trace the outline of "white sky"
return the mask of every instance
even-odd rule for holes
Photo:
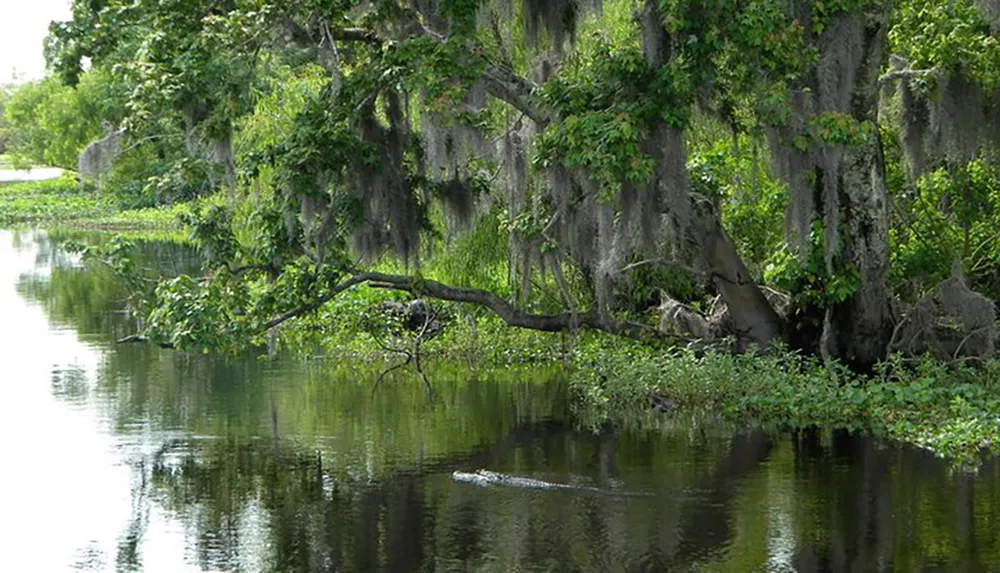
[[[0,0],[0,84],[11,82],[16,69],[19,81],[41,78],[44,74],[43,41],[47,34],[49,22],[53,20],[67,20],[70,15],[70,0]]]

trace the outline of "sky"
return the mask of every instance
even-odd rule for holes
[[[12,82],[16,70],[18,81],[37,79],[44,75],[43,41],[47,34],[49,22],[53,20],[67,20],[70,15],[70,0],[0,0],[0,84]]]

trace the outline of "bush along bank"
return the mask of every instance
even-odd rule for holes
[[[608,422],[635,427],[654,427],[663,417],[693,414],[716,415],[733,424],[781,429],[827,428],[843,429],[896,440],[921,447],[954,461],[958,468],[974,472],[985,455],[1000,454],[1000,361],[994,360],[977,367],[960,364],[946,364],[929,358],[912,361],[893,356],[868,377],[853,373],[838,362],[808,357],[780,349],[768,355],[736,354],[686,349],[658,350],[629,342],[609,344],[584,343],[577,350],[570,384],[581,418],[593,426]]]

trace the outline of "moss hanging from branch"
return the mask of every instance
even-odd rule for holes
[[[976,0],[976,4],[983,16],[985,18],[989,21],[994,30],[1000,30],[1000,0]]]
[[[924,173],[929,160],[946,160],[964,164],[975,158],[983,147],[995,145],[1000,137],[1000,87],[989,92],[978,83],[954,72],[918,73],[914,71],[896,78],[900,106],[897,118],[900,125],[902,146],[910,178],[914,181]]]
[[[840,205],[840,165],[844,144],[860,121],[869,120],[868,111],[855,109],[853,100],[857,94],[865,61],[865,16],[860,13],[838,13],[824,19],[822,30],[815,39],[818,59],[813,80],[789,89],[785,122],[768,130],[773,170],[789,187],[789,203],[786,215],[786,236],[802,261],[807,256],[813,219],[822,214],[826,247],[826,266],[831,269],[839,241]],[[865,144],[862,137],[849,144]]]
[[[602,0],[522,0],[523,4],[522,9],[525,39],[529,46],[536,47],[541,37],[542,31],[546,32],[551,40],[552,47],[555,52],[561,53],[566,42],[574,43],[578,22],[587,12],[600,12],[602,8]],[[514,0],[504,0],[509,6]]]
[[[805,257],[808,253],[811,225],[817,211],[816,195],[810,183],[810,175],[816,162],[815,155],[811,145],[804,135],[807,131],[808,118],[814,114],[814,100],[804,90],[793,90],[789,96],[790,100],[789,104],[790,114],[785,124],[768,128],[766,132],[770,151],[772,170],[776,176],[786,184],[789,190],[789,199],[785,219],[785,233],[787,241],[801,258]]]
[[[904,160],[911,181],[916,181],[924,171],[925,141],[930,123],[930,113],[927,100],[919,96],[914,90],[910,81],[902,80],[898,82],[898,96],[900,101],[898,121],[901,133],[900,142]]]
[[[404,156],[409,126],[404,116],[399,96],[394,92],[386,92],[384,96],[385,112],[390,127],[384,127],[375,116],[374,102],[362,109],[356,127],[362,140],[371,144],[377,150],[378,160],[373,163],[355,162],[352,174],[351,189],[359,209],[358,226],[352,235],[355,249],[366,258],[373,259],[389,248],[408,265],[412,261],[419,265],[419,251],[420,233],[426,226],[424,206],[420,204],[405,169]]]

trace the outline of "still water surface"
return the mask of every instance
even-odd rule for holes
[[[111,342],[132,328],[120,311],[123,295],[108,276],[61,253],[45,232],[0,232],[0,379],[4,396],[0,430],[5,439],[0,470],[0,571],[789,571],[1000,571],[1000,488],[995,464],[974,477],[950,474],[946,465],[921,452],[843,435],[732,433],[678,423],[654,433],[576,431],[560,375],[546,370],[471,371],[442,366],[430,373],[439,398],[429,403],[418,381],[401,379],[371,392],[376,371],[363,365],[211,358]],[[451,471],[481,468],[596,489],[525,490],[481,487],[450,480]],[[174,272],[191,267],[191,253],[164,243],[140,244],[137,256]]]

